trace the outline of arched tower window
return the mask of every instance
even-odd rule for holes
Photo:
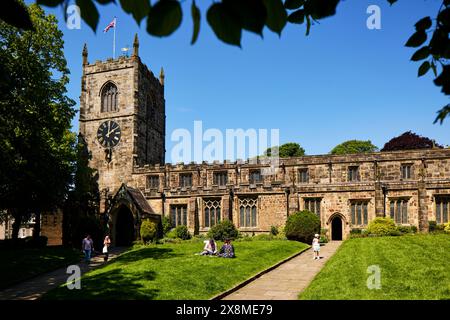
[[[101,112],[105,112],[116,111],[118,110],[118,91],[116,85],[111,82],[108,82],[103,88],[101,94]]]

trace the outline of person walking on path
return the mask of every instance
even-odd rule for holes
[[[320,247],[319,234],[315,234],[315,236],[312,242],[313,252],[314,256],[313,257],[314,260],[320,260]]]
[[[93,244],[93,242],[89,234],[83,239],[82,244],[82,251],[84,252],[85,256],[85,261],[86,263],[90,263],[91,258],[91,254],[94,249]]]
[[[109,249],[109,245],[110,247],[111,241],[109,235],[106,235],[103,244],[104,244],[103,249],[104,259],[105,263],[108,259]]]

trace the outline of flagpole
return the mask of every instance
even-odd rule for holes
[[[115,49],[116,33],[116,25],[117,27],[116,17],[114,17],[114,26],[113,30],[114,28],[113,43],[113,59],[115,59]]]

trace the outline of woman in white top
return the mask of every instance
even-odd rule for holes
[[[313,252],[314,256],[313,257],[314,260],[319,259],[320,259],[320,249],[319,234],[315,234],[315,236],[312,242]]]

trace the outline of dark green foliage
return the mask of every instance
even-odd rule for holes
[[[450,95],[450,74],[448,62],[450,58],[450,41],[449,37],[450,27],[450,1],[444,0],[435,19],[428,16],[421,19],[415,24],[415,33],[410,37],[405,45],[408,47],[412,47],[416,48],[422,46],[420,49],[416,50],[411,59],[413,61],[417,61],[428,60],[421,62],[418,71],[418,78],[428,73],[430,69],[433,71],[435,78],[434,82],[436,86],[442,87],[442,92],[446,95]],[[439,111],[434,123],[438,122],[442,123],[449,113],[447,104]],[[438,66],[441,66],[441,73],[438,77]],[[429,43],[425,44],[428,39]],[[435,22],[433,27],[433,19]]]
[[[13,237],[16,238],[21,222],[34,213],[38,222],[41,212],[50,212],[62,205],[67,196],[72,181],[75,137],[70,131],[72,118],[75,114],[74,101],[67,97],[66,88],[69,73],[63,51],[64,45],[62,38],[63,34],[58,28],[56,18],[52,15],[46,15],[40,7],[33,4],[28,7],[28,13],[34,26],[35,31],[24,31],[10,26],[0,19],[0,89],[2,93],[0,97],[0,210],[5,209],[14,217]],[[40,224],[36,222],[34,234],[38,237]]]
[[[436,233],[443,233],[445,228],[446,227],[442,224],[437,224],[436,221],[429,221],[429,232]]]
[[[397,226],[397,231],[401,233],[401,234],[405,234],[416,233],[417,231],[417,227],[415,226]]]
[[[430,221],[428,222],[429,226],[429,232],[432,232],[436,230],[437,225],[436,221]]]
[[[285,232],[287,239],[292,240],[303,242],[309,244],[311,243],[313,239],[315,234],[320,232],[320,218],[315,214],[309,211],[305,210],[304,211],[298,212],[289,216],[287,220],[285,228]]]
[[[367,153],[374,152],[378,151],[378,147],[372,144],[370,140],[366,141],[356,140],[350,140],[336,146],[331,152],[331,154],[340,155],[359,153]]]
[[[191,237],[191,235],[188,230],[187,226],[183,225],[180,225],[176,227],[175,230],[176,237],[183,240],[189,240]]]
[[[162,231],[164,236],[166,236],[168,232],[172,229],[172,225],[169,217],[165,216],[161,218],[162,227]]]
[[[278,227],[276,226],[271,226],[270,234],[274,236],[278,235],[279,233]]]
[[[103,238],[108,231],[105,228],[107,224],[106,221],[102,222],[99,217],[99,209],[100,195],[98,187],[98,173],[88,166],[91,155],[87,148],[87,145],[82,135],[78,135],[77,156],[75,164],[74,187],[69,193],[63,208],[63,244],[78,248],[86,234],[90,234],[94,242],[95,247],[100,248],[102,245]]]
[[[156,240],[157,236],[157,226],[154,222],[147,219],[142,221],[140,229],[140,234],[143,242],[146,243]]]
[[[200,25],[201,15],[199,8],[196,6],[195,1],[195,0],[192,1],[191,10],[191,14],[193,22],[193,33],[191,41],[191,44],[194,44],[197,40],[200,29]]]
[[[278,150],[278,155],[280,158],[297,157],[304,156],[305,154],[305,150],[297,143],[285,143],[279,147],[278,146],[271,148],[269,148],[264,152],[264,156],[273,156]]]
[[[220,240],[222,241],[225,239],[234,239],[238,238],[239,234],[239,233],[237,229],[234,225],[231,220],[224,220],[211,228],[208,233],[208,237],[216,240]]]
[[[165,0],[163,1],[158,1],[150,10],[147,21],[147,32],[152,35],[160,37],[167,36],[173,33],[180,25],[182,21],[182,11],[181,6],[179,2],[175,0]]]
[[[410,131],[408,131],[399,136],[392,139],[386,143],[381,151],[399,151],[404,150],[425,149],[429,149],[434,147],[438,148],[442,148],[442,146],[438,144],[433,140],[426,137],[422,137]]]

